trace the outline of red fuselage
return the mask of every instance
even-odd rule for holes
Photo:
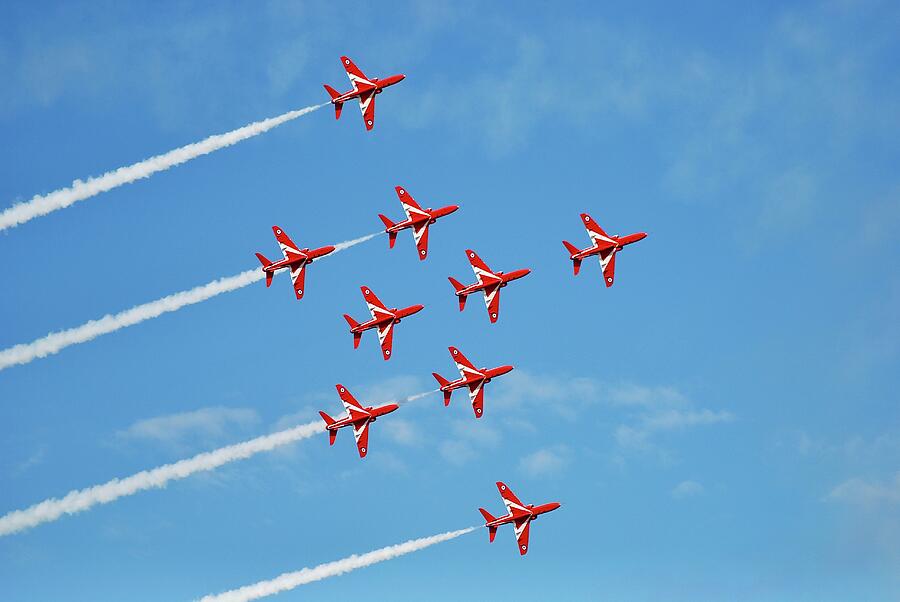
[[[348,101],[370,92],[374,89],[374,94],[380,94],[384,89],[401,81],[406,77],[402,74],[399,74],[380,79],[376,78],[371,79],[373,86],[361,86],[356,90],[350,90],[331,100],[332,104],[340,104]]]
[[[606,250],[612,248],[614,253],[621,251],[626,246],[646,238],[648,233],[640,232],[624,236],[613,236],[609,237],[616,243],[614,245],[609,243],[602,242],[591,246],[576,253],[570,254],[570,259],[574,260],[578,259],[580,260],[592,256],[597,255]]]
[[[379,417],[390,413],[398,409],[399,405],[394,403],[379,406],[371,406],[363,408],[370,415],[366,416],[361,416],[355,419],[350,416],[337,420],[326,426],[326,430],[331,431],[337,431],[338,429],[366,422],[373,422]]]
[[[479,370],[480,374],[470,374],[466,377],[462,377],[452,381],[441,387],[440,390],[448,393],[454,390],[468,387],[472,384],[483,383],[489,383],[493,378],[501,376],[513,370],[513,366],[509,365],[505,365],[491,369],[483,368]]]
[[[424,309],[424,305],[419,304],[400,309],[396,308],[381,310],[377,311],[383,316],[366,321],[350,328],[351,333],[359,333],[391,323],[399,323],[402,319],[417,313]]]
[[[535,506],[531,504],[524,507],[528,514],[523,517],[530,522],[542,514],[550,512],[559,508],[562,504],[555,502]],[[510,513],[504,516],[496,518],[495,520],[485,523],[485,527],[496,527],[503,524],[512,523],[522,519],[523,515]]]
[[[273,273],[280,269],[291,268],[296,268],[311,263],[316,259],[329,254],[335,250],[334,246],[331,245],[314,249],[305,248],[301,249],[297,257],[287,258],[273,262],[261,268],[266,273]]]
[[[491,276],[483,275],[481,283],[475,283],[457,291],[457,296],[464,296],[490,288],[494,287],[499,283],[500,288],[505,287],[508,283],[525,276],[530,273],[530,269],[521,269],[506,273],[501,271],[495,273]]]
[[[386,228],[384,232],[398,232],[402,230],[415,227],[426,223],[433,224],[440,218],[450,214],[459,209],[458,204],[435,209],[430,208],[422,210],[429,215],[414,215],[407,219],[397,223],[392,226]]]

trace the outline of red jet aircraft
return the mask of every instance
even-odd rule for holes
[[[521,269],[507,273],[501,272],[492,272],[473,250],[467,249],[466,255],[474,271],[477,281],[476,283],[468,286],[463,285],[452,277],[448,278],[453,286],[459,299],[459,310],[464,311],[467,295],[477,292],[483,291],[490,322],[494,323],[498,320],[499,314],[500,289],[504,287],[511,281],[524,277],[530,273],[530,269]]]
[[[452,391],[456,389],[467,387],[476,418],[481,418],[483,414],[484,396],[484,385],[489,382],[495,377],[503,375],[513,370],[513,366],[507,365],[491,369],[485,368],[478,369],[456,348],[451,346],[449,349],[451,356],[455,362],[462,378],[450,382],[437,373],[432,374],[438,382],[443,393],[445,407],[449,405]]]
[[[398,232],[409,228],[413,228],[413,234],[420,260],[425,260],[427,256],[428,238],[428,229],[430,225],[435,223],[437,219],[455,212],[459,208],[458,204],[435,209],[422,209],[403,187],[397,185],[395,189],[408,219],[395,223],[384,215],[378,214],[385,226],[385,231],[389,236],[389,247],[393,248]]]
[[[393,326],[405,318],[421,311],[425,307],[421,305],[415,305],[400,309],[394,308],[388,310],[369,287],[362,286],[361,290],[372,316],[371,320],[359,324],[350,316],[344,313],[344,317],[350,326],[350,331],[353,335],[354,348],[358,348],[363,332],[370,329],[377,328],[378,335],[382,350],[384,360],[389,360],[392,352],[392,344]]]
[[[300,249],[277,224],[272,229],[284,255],[284,259],[273,263],[260,253],[256,253],[256,256],[262,264],[262,270],[265,274],[267,288],[271,285],[274,275],[277,270],[288,268],[290,273],[297,300],[302,299],[304,294],[305,266],[317,258],[322,257],[334,251],[335,247],[331,245],[315,249],[304,248]]]
[[[376,407],[371,406],[363,408],[359,403],[343,385],[337,383],[336,388],[347,413],[347,417],[335,420],[323,411],[319,412],[325,422],[329,437],[330,445],[334,444],[339,429],[352,425],[357,445],[360,458],[366,457],[368,444],[368,428],[370,423],[374,422],[377,418],[393,412],[400,406],[396,403],[391,403]]]
[[[554,502],[536,506],[532,504],[524,505],[503,482],[497,482],[496,485],[508,511],[507,515],[496,518],[483,508],[478,508],[486,521],[485,527],[489,529],[489,541],[493,543],[498,526],[508,523],[513,523],[519,549],[520,555],[525,555],[528,550],[529,532],[530,522],[540,515],[554,510],[560,507],[560,503]]]
[[[375,78],[367,78],[363,72],[346,56],[342,56],[341,61],[351,82],[352,90],[342,94],[325,83],[324,87],[331,97],[331,102],[335,107],[335,113],[336,119],[340,119],[343,103],[354,99],[358,100],[367,131],[371,131],[374,126],[375,96],[380,93],[386,88],[403,80],[406,76],[401,74],[381,79]]]
[[[562,242],[569,252],[574,268],[574,275],[578,274],[582,260],[593,255],[598,255],[607,288],[613,286],[615,266],[615,255],[626,246],[643,239],[648,235],[643,232],[622,236],[609,236],[604,231],[587,213],[582,213],[581,217],[593,245],[585,249],[581,250],[567,241]]]

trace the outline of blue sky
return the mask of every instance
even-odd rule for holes
[[[0,513],[51,497],[315,418],[317,409],[338,412],[337,381],[371,403],[431,389],[431,372],[453,373],[446,346],[457,345],[479,365],[516,364],[516,371],[489,386],[484,420],[476,422],[461,394],[447,409],[434,394],[374,424],[366,461],[360,461],[346,432],[331,449],[323,436],[0,540],[0,588],[4,600],[186,600],[381,546],[479,523],[478,506],[501,511],[493,481],[504,479],[526,502],[562,501],[564,507],[534,524],[530,554],[520,559],[508,531],[490,545],[481,531],[409,556],[280,595],[282,600],[507,598],[522,600],[891,600],[900,597],[900,370],[900,283],[898,141],[900,137],[900,10],[890,1],[733,5],[718,3],[503,4],[395,2],[351,9],[330,3],[136,4],[6,3],[0,13],[0,205],[4,206],[199,139],[326,99],[321,83],[347,88],[338,57],[347,53],[371,76],[405,73],[408,79],[379,97],[375,132],[366,133],[354,108],[336,123],[327,108],[248,141],[0,234],[0,348],[255,266],[254,252],[277,253],[269,227],[277,222],[304,246],[329,244],[376,231],[379,213],[402,215],[392,187],[401,183],[426,207],[459,202],[461,209],[432,228],[429,259],[419,263],[408,234],[390,252],[382,236],[310,267],[305,300],[296,303],[285,279],[244,289],[0,373]],[[588,244],[577,214],[587,210],[611,233],[649,232],[648,238],[619,255],[615,288],[606,290],[593,261],[574,279],[560,239]],[[504,290],[500,323],[491,326],[478,299],[460,314],[446,276],[472,278],[462,250],[469,246],[496,269],[532,268],[533,274]],[[384,363],[370,332],[355,352],[341,314],[364,315],[359,285],[368,284],[390,305],[426,304],[425,311],[397,327],[393,360]]]

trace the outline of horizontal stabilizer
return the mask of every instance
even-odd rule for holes
[[[262,265],[264,267],[271,265],[272,261],[271,263],[265,256],[260,253],[256,253],[255,255]]]
[[[580,249],[571,243],[568,243],[570,242],[564,240],[562,243],[572,256],[578,254],[580,251]]]
[[[343,317],[348,323],[350,325],[351,329],[356,327],[360,324],[349,315],[344,313]]]
[[[386,216],[382,214],[377,215],[381,220],[385,226],[386,228],[390,228],[394,226],[396,224]]]
[[[326,426],[330,426],[334,424],[335,420],[326,413],[323,411],[319,411],[319,413],[322,418],[325,422]]]

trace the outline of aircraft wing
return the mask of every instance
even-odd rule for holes
[[[594,244],[602,247],[605,244],[615,246],[615,241],[586,213],[582,213],[581,216],[582,219],[588,234]]]
[[[358,96],[360,108],[366,128],[370,132],[374,126],[375,104],[375,90],[363,93]]]
[[[459,371],[461,376],[465,379],[474,375],[481,375],[481,373],[464,355],[458,348],[450,346],[449,349],[451,356]]]
[[[468,249],[466,252],[467,257],[472,267],[474,273],[479,283],[494,281],[500,281],[497,277],[480,257],[472,250]]]
[[[390,359],[392,351],[392,339],[394,322],[390,322],[378,327],[377,331],[383,354],[384,361]]]
[[[413,227],[413,233],[420,260],[426,259],[427,254],[429,222],[422,223]]]
[[[529,514],[524,505],[510,489],[502,482],[497,482],[496,484],[499,492],[508,511],[514,518],[520,518]]]
[[[528,546],[530,526],[531,519],[527,517],[515,521],[514,528],[517,540],[520,555],[525,555],[528,550]]]
[[[500,283],[486,287],[484,290],[484,297],[491,324],[497,322],[499,315],[500,289]]]
[[[612,286],[614,281],[615,261],[616,252],[611,248],[603,251],[599,254],[599,259],[603,274],[605,283],[607,288]]]
[[[386,307],[374,293],[371,289],[362,285],[361,290],[373,319],[383,317],[388,313]]]
[[[480,418],[483,416],[484,398],[484,380],[480,380],[475,383],[471,383],[469,386],[469,394],[475,414],[476,418]]]
[[[425,213],[410,194],[402,186],[396,186],[395,190],[408,219],[412,217],[412,213],[421,216],[426,215]]]
[[[365,88],[374,86],[373,82],[359,69],[351,59],[346,56],[342,56],[341,59],[342,64],[349,78],[354,90],[365,89]]]
[[[351,419],[356,420],[367,417],[370,415],[342,384],[337,384],[336,387],[343,405]]]
[[[370,420],[366,420],[360,423],[354,423],[353,428],[359,454],[362,459],[367,455],[368,442],[368,436]]]
[[[292,264],[290,268],[290,272],[296,297],[298,300],[303,298],[304,293],[305,271],[305,261],[297,266],[297,264]]]
[[[278,225],[271,227],[274,233],[277,241],[283,253],[284,259],[292,259],[291,255],[297,256],[298,259],[300,255],[300,249]]]

